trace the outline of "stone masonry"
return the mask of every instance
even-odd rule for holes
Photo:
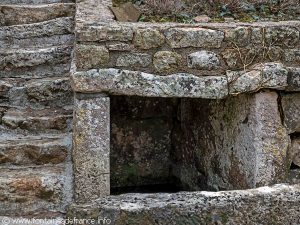
[[[98,225],[103,224],[103,218],[109,219],[110,224],[273,224],[300,224],[299,202],[300,186],[300,21],[246,23],[207,23],[203,24],[149,23],[122,23],[115,21],[109,7],[113,3],[105,0],[1,0],[0,8],[0,222],[18,217],[45,218],[94,219]]]

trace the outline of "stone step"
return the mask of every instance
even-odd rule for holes
[[[26,73],[26,69],[25,71],[24,68],[30,68],[38,66],[51,66],[59,64],[62,64],[70,62],[70,55],[72,50],[72,46],[59,46],[55,47],[39,49],[28,49],[8,50],[0,52],[0,77],[2,73],[5,74],[5,72],[14,70],[15,69],[21,69],[22,73]]]
[[[69,111],[72,110],[73,98],[73,93],[71,87],[70,82],[68,77],[57,77],[53,78],[49,78],[30,80],[29,82],[25,82],[20,84],[12,82],[10,82],[11,87],[8,94],[9,100],[9,105],[12,107],[23,108],[46,109],[52,108],[54,109],[59,108],[63,108]],[[6,82],[14,79],[7,79]]]
[[[66,45],[72,45],[74,40],[73,30],[74,28],[74,19],[67,17],[63,17],[43,22],[37,23],[20,25],[8,26],[0,27],[0,49],[9,49],[32,48],[41,48],[49,46],[55,46],[63,44]]]
[[[70,202],[72,198],[72,177],[69,172],[71,171],[71,165],[66,166],[32,167],[4,168],[0,168],[0,216],[20,216],[24,215],[28,216],[33,213],[41,211],[60,212],[64,212],[66,207]]]
[[[14,165],[34,165],[57,164],[64,163],[68,160],[68,156],[70,152],[71,146],[71,136],[66,134],[62,134],[60,135],[36,136],[25,136],[17,135],[13,136],[9,135],[8,136],[0,137],[0,167]]]
[[[54,4],[36,5],[0,5],[0,26],[8,26],[22,24],[27,24],[40,22],[54,19],[60,17],[73,17],[75,13],[75,4],[71,3],[52,3]]]
[[[59,108],[58,109],[54,108],[38,110],[29,108],[24,109],[11,109],[6,112],[2,118],[2,124],[6,126],[11,129],[17,129],[17,128],[33,132],[38,133],[46,132],[47,130],[55,132],[63,132],[71,130],[72,110],[66,110]]]

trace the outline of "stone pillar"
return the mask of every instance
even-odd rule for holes
[[[110,98],[101,94],[80,94],[76,93],[75,98],[74,120],[73,137],[73,158],[74,168],[75,190],[75,202],[87,202],[94,199],[105,196],[110,194],[110,167],[109,163],[110,147]]]

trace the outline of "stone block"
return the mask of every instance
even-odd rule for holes
[[[288,68],[288,87],[285,89],[288,91],[300,91],[300,68],[296,68],[290,67],[292,68]]]
[[[296,63],[298,62],[299,64],[300,60],[300,49],[288,49],[284,51],[284,60],[287,62],[292,62]]]
[[[289,133],[290,134],[297,132],[300,132],[300,93],[288,93],[290,94],[286,94],[282,95],[282,99],[281,99],[284,117],[284,121],[286,126]]]
[[[167,51],[160,51],[156,53],[155,54],[153,58],[153,64],[157,72],[162,73],[169,73],[176,72],[180,66],[182,62],[182,56],[175,52]]]
[[[225,98],[228,94],[227,76],[208,76],[198,77],[191,74],[182,73],[163,76],[156,75],[135,71],[115,69],[110,69],[91,70],[83,72],[75,72],[72,76],[73,87],[75,91],[87,93],[97,93],[102,92],[120,95],[154,97],[186,97],[199,98],[218,99]]]
[[[247,27],[237,27],[237,28],[225,30],[225,41],[229,42],[229,44],[234,45],[241,46],[245,46],[248,44],[249,44],[251,37],[251,28]]]
[[[120,55],[117,59],[116,66],[121,67],[146,67],[150,65],[152,61],[152,59],[151,55],[144,53],[133,53],[129,54],[124,54]]]
[[[76,56],[76,65],[79,70],[82,69],[89,69],[102,67],[106,65],[109,61],[110,56],[109,53],[108,49],[104,46],[89,45],[77,44],[75,52]]]
[[[109,175],[110,169],[109,165],[110,143],[110,103],[109,98],[102,95],[84,95],[76,94],[75,100],[73,138],[73,157],[74,167],[75,197],[77,202],[86,202],[106,195],[110,193],[110,184]]]
[[[165,40],[164,36],[160,33],[160,31],[156,29],[149,28],[147,29],[138,29],[135,33],[134,39],[133,41],[135,46],[142,49],[148,49],[160,47],[164,42]]]
[[[210,70],[217,69],[220,65],[220,61],[217,54],[216,53],[204,50],[196,52],[189,54],[188,56],[188,66],[189,68],[206,70]]]
[[[194,47],[198,47],[205,48],[203,47],[214,48],[220,48],[222,43],[224,39],[224,33],[221,31],[209,29],[193,27],[191,28],[171,28],[165,31],[166,42],[170,45],[171,48],[177,48]]]

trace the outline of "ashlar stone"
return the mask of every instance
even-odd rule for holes
[[[189,55],[188,58],[188,67],[190,68],[197,69],[210,70],[217,69],[220,65],[220,61],[217,54],[213,52],[204,50],[196,52],[195,52]]]
[[[156,53],[153,58],[153,64],[157,72],[162,73],[164,72],[167,73],[175,72],[178,68],[180,65],[182,61],[182,56],[175,52],[167,51],[160,51]]]
[[[146,29],[138,29],[135,34],[134,41],[134,45],[139,48],[144,49],[148,49],[160,47],[164,42],[165,40],[164,36],[158,30],[150,28]]]
[[[94,68],[101,67],[108,63],[109,61],[109,52],[105,46],[89,45],[83,45],[81,44],[76,46],[76,51],[75,49],[76,55],[76,65],[78,69],[89,69]]]
[[[201,47],[220,48],[221,44],[224,39],[224,32],[210,29],[193,27],[191,28],[171,28],[166,31],[165,30],[165,35],[167,43],[173,48],[198,47]]]
[[[144,53],[132,53],[130,54],[124,54],[119,56],[116,63],[116,66],[123,67],[132,67],[130,66],[139,67],[146,67],[150,65],[152,61],[152,59],[151,55]]]

